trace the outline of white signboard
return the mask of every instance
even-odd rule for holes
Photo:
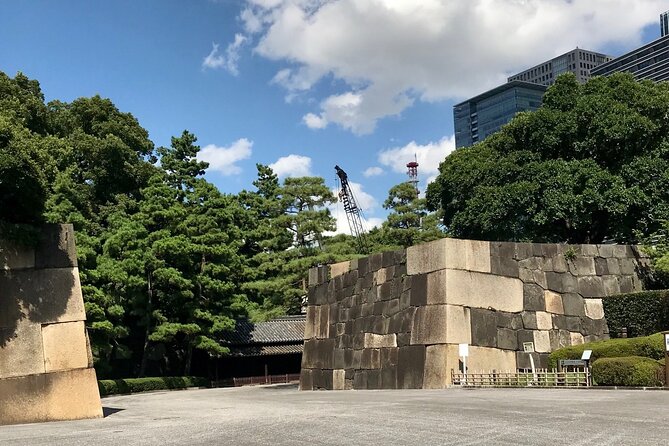
[[[668,353],[669,351],[669,333],[665,333],[665,349]]]
[[[468,344],[464,343],[460,343],[462,344],[459,344],[459,356],[462,357],[468,357]]]
[[[528,353],[532,353],[535,351],[533,342],[524,342],[523,345],[524,352]]]
[[[592,350],[584,350],[582,355],[581,360],[585,360],[586,361],[590,360],[592,352]]]

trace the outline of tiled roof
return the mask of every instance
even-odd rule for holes
[[[303,343],[301,342],[298,344],[268,345],[243,346],[241,347],[231,347],[230,354],[232,356],[261,356],[276,355],[289,354],[302,353],[303,349]]]
[[[241,346],[283,343],[302,344],[303,342],[306,318],[303,314],[296,316],[287,316],[263,322],[253,323],[246,320],[237,321],[235,332],[225,333],[224,338],[225,342],[231,346]]]

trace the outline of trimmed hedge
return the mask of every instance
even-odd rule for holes
[[[135,378],[111,380],[98,380],[100,395],[103,396],[117,394],[125,394],[159,390],[178,389],[184,389],[190,387],[209,387],[210,383],[209,379],[198,377],[150,377],[146,378]]]
[[[653,335],[644,337],[619,339],[612,339],[604,341],[599,341],[562,348],[551,353],[549,357],[549,367],[553,368],[557,367],[560,359],[580,359],[583,351],[587,349],[592,350],[591,361],[603,358],[638,356],[645,357],[657,360],[664,358],[664,339],[662,334],[658,333]]]
[[[647,336],[665,330],[669,330],[669,289],[660,291],[649,291],[617,295],[604,298],[603,303],[604,311],[611,337],[619,337],[623,328],[627,328],[628,337]]]
[[[620,386],[657,387],[663,385],[662,375],[664,370],[659,361],[644,357],[634,356],[629,357],[613,358],[602,358],[593,362],[592,367],[593,380],[597,385]]]

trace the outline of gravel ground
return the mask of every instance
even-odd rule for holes
[[[337,391],[299,392],[296,387],[286,385],[162,392],[103,398],[104,419],[8,426],[0,426],[0,445],[123,445],[370,445],[407,444],[422,445],[669,445],[669,392],[655,391],[541,389],[476,389],[369,391]]]

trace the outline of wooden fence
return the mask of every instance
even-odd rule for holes
[[[453,369],[451,372],[453,384],[471,387],[528,387],[532,386],[543,387],[585,387],[591,385],[591,376],[589,370],[581,371],[559,371],[555,369],[550,370],[546,369],[538,369],[535,373],[529,372],[501,372],[475,373],[456,373]]]
[[[272,375],[249,377],[245,377],[233,378],[233,382],[235,387],[251,385],[270,384],[277,384],[299,382],[300,374],[284,374],[280,375]]]

